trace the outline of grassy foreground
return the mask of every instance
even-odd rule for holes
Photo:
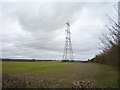
[[[45,88],[43,87],[49,88],[47,87],[54,88],[61,88],[59,87],[65,88],[69,88],[74,87],[75,82],[76,83],[79,84],[82,82],[92,82],[91,87],[107,88],[111,87],[112,88],[118,87],[118,77],[117,70],[109,66],[100,64],[92,63],[75,63],[51,62],[2,62],[2,69],[3,81],[2,79],[3,84],[3,88],[9,88],[13,87],[24,88]],[[92,85],[93,84],[95,85]]]

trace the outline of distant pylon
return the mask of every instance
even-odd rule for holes
[[[64,50],[62,60],[70,60],[68,61],[73,60],[74,60],[73,50],[72,49],[71,36],[70,29],[70,25],[69,20],[66,24],[67,29],[65,30],[66,32],[66,38]]]

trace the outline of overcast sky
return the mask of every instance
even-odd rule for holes
[[[107,32],[105,25],[110,23],[106,16],[107,13],[110,16],[114,14],[115,10],[113,5],[115,5],[118,3],[114,2],[85,2],[87,3],[79,2],[48,2],[44,2],[34,3],[26,2],[28,3],[22,2],[13,3],[11,2],[7,2],[5,3],[1,3],[2,15],[2,22],[0,22],[2,25],[2,56],[0,57],[7,58],[25,58],[46,59],[62,59],[63,52],[65,43],[65,35],[66,24],[65,24],[69,19],[71,25],[70,30],[71,28],[72,46],[73,50],[75,59],[85,60],[93,58],[96,54],[98,54],[100,50],[99,49],[100,43],[99,36],[100,38],[102,32]]]

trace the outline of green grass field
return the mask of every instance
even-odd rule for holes
[[[49,87],[56,88],[61,87],[66,88],[70,88],[73,86],[73,82],[87,81],[89,81],[93,82],[95,87],[106,88],[112,87],[113,88],[118,87],[118,76],[117,71],[115,68],[105,65],[93,63],[80,63],[56,62],[2,62],[2,67],[3,83],[3,87],[9,87],[7,88],[13,87],[12,85],[18,84],[20,85],[15,87],[24,87],[30,88],[31,87],[35,88],[42,87]],[[24,83],[26,85],[24,86],[20,83]]]

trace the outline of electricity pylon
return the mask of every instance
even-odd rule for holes
[[[65,30],[66,32],[66,37],[64,50],[62,60],[70,60],[68,61],[74,60],[73,50],[72,49],[71,36],[70,29],[70,25],[69,20],[66,24],[67,29]]]

